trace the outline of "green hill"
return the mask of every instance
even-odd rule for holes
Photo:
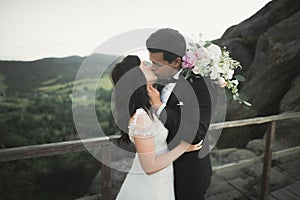
[[[120,58],[116,56],[97,54],[86,57],[82,57],[74,56],[62,58],[47,58],[29,62],[19,61],[0,61],[0,135],[2,139],[0,143],[0,148],[55,142],[68,140],[77,136],[72,116],[72,104],[83,106],[88,106],[95,100],[91,98],[91,93],[97,85],[96,96],[96,105],[97,115],[104,131],[108,134],[112,134],[116,132],[110,109],[110,99],[112,86],[108,74],[111,69]],[[77,72],[83,68],[79,68],[83,65],[89,69],[84,71],[85,77],[77,78],[76,96],[73,95],[73,87]],[[99,72],[104,74],[99,81]]]
[[[16,93],[31,92],[41,87],[43,88],[48,87],[53,89],[54,87],[61,88],[62,84],[63,86],[72,84],[81,65],[84,61],[85,66],[88,66],[87,77],[91,78],[95,78],[95,72],[103,71],[108,65],[108,68],[105,72],[107,71],[119,60],[117,56],[96,54],[86,57],[73,56],[62,58],[46,58],[34,61],[0,61],[0,74],[2,74],[4,78],[4,83],[7,87],[6,89],[6,93]]]

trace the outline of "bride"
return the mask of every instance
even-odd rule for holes
[[[172,164],[178,157],[187,152],[198,150],[202,147],[202,140],[199,144],[191,145],[183,141],[173,149],[169,151],[167,147],[166,139],[168,134],[168,131],[163,124],[154,113],[151,108],[153,106],[148,94],[154,94],[159,98],[159,92],[151,85],[157,78],[153,73],[150,68],[144,65],[137,56],[126,56],[120,63],[116,64],[111,73],[111,77],[115,86],[115,100],[116,110],[119,114],[120,124],[128,125],[128,134],[121,130],[123,140],[131,140],[135,145],[137,152],[130,170],[117,196],[116,200],[174,200],[173,175],[173,168]]]

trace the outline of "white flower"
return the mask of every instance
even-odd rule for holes
[[[239,84],[238,80],[232,80],[231,82],[237,86]]]
[[[197,74],[202,76],[203,77],[207,77],[210,73],[211,72],[209,66],[197,65],[192,69],[192,70],[194,74]]]
[[[227,78],[230,79],[232,79],[234,74],[234,70],[230,70],[227,74]]]
[[[230,64],[228,63],[223,63],[221,66],[221,72],[219,72],[223,74],[225,79],[228,80],[232,79],[234,72],[234,70],[230,69]]]
[[[211,67],[211,71],[210,78],[213,80],[217,79],[220,75],[219,72],[219,66],[218,65],[214,65]]]
[[[201,58],[203,59],[199,59],[196,61],[196,65],[205,67],[206,66],[210,64],[210,59],[208,58]]]
[[[201,70],[197,67],[199,66],[195,66],[192,70],[194,74],[201,74]]]
[[[233,87],[232,89],[232,93],[235,94],[237,94],[238,97],[238,91],[237,87]]]
[[[218,45],[212,44],[210,45],[206,48],[209,53],[209,57],[216,63],[218,63],[220,60],[222,54],[221,49]]]

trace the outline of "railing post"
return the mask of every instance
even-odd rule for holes
[[[263,200],[268,200],[269,198],[269,187],[270,175],[272,160],[272,143],[274,139],[275,135],[276,122],[274,121],[270,123],[269,123],[266,140],[264,157],[264,161],[262,179],[261,190],[260,199]]]
[[[112,199],[111,184],[111,176],[110,167],[108,166],[107,165],[112,162],[111,161],[110,142],[104,142],[103,141],[101,150],[102,164],[101,174],[102,182],[102,198],[100,199],[106,200],[110,200]]]

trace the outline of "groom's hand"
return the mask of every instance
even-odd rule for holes
[[[202,139],[199,143],[192,145],[187,143],[183,141],[181,141],[181,145],[182,143],[186,143],[184,144],[189,146],[188,147],[185,152],[189,152],[196,151],[201,149],[203,145],[202,146],[203,141]]]
[[[158,90],[153,87],[151,83],[147,83],[147,91],[151,101],[153,109],[157,110],[162,104],[160,97],[160,94]]]

